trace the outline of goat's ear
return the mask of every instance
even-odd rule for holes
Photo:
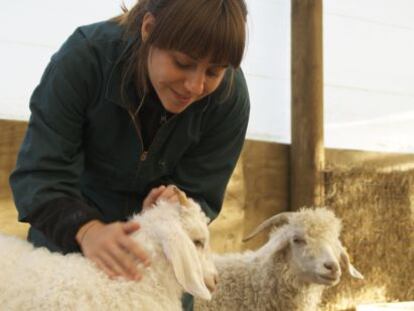
[[[344,247],[342,247],[340,258],[341,263],[347,270],[350,275],[355,278],[360,279],[364,279],[363,275],[351,264],[348,253]]]
[[[166,237],[162,239],[163,250],[166,256],[172,265],[177,280],[184,289],[187,292],[197,297],[204,299],[211,299],[211,295],[204,282],[204,277],[202,267],[195,246],[179,224],[171,224]]]

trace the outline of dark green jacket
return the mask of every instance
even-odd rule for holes
[[[66,199],[65,211],[54,218],[68,227],[76,223],[71,233],[72,239],[80,225],[93,218],[99,218],[107,222],[123,220],[140,210],[143,199],[151,188],[162,184],[173,183],[199,201],[206,213],[212,218],[216,217],[221,207],[226,186],[240,153],[244,141],[249,115],[249,99],[244,77],[240,70],[235,71],[234,90],[225,102],[220,102],[220,90],[193,104],[161,126],[151,144],[145,159],[142,156],[144,148],[121,97],[121,74],[122,66],[131,43],[124,39],[121,27],[111,22],[102,22],[77,29],[52,58],[30,100],[31,115],[27,132],[19,153],[16,167],[10,178],[11,185],[20,221],[30,221],[30,215],[41,212],[47,205],[49,210],[58,213],[60,198],[71,198],[70,205]],[[33,224],[28,238],[37,246],[45,245],[51,249],[72,248],[64,245],[44,228]],[[149,96],[144,104],[160,105],[157,98]],[[82,216],[82,212],[89,209],[89,217]]]

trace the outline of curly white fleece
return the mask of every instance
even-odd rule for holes
[[[140,223],[141,227],[132,237],[139,241],[150,255],[152,264],[145,272],[143,279],[139,282],[122,279],[111,280],[90,261],[79,254],[62,255],[57,253],[52,253],[44,248],[34,248],[30,243],[11,236],[0,235],[0,305],[2,310],[15,311],[34,310],[82,310],[86,311],[107,310],[137,310],[152,311],[181,310],[181,296],[184,289],[178,284],[173,270],[162,251],[160,243],[152,230],[156,226],[163,226],[167,228],[173,222],[181,221],[182,214],[177,203],[175,206],[161,201],[157,206],[142,215],[138,215],[133,218]],[[184,217],[188,218],[195,217],[206,222],[206,217],[197,206],[186,210]]]
[[[317,310],[325,286],[315,283],[303,282],[297,272],[291,265],[291,256],[288,248],[281,252],[274,251],[278,235],[287,234],[300,228],[307,236],[317,240],[327,240],[338,244],[341,227],[341,221],[330,211],[325,208],[317,208],[315,209],[302,209],[289,219],[289,223],[279,228],[274,229],[270,236],[269,240],[263,247],[256,251],[247,251],[243,253],[216,255],[214,259],[220,280],[211,301],[205,301],[195,300],[195,311],[250,311],[254,310],[267,311],[312,311]]]

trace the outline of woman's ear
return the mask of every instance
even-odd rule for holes
[[[144,15],[141,27],[141,35],[142,41],[146,41],[148,38],[155,24],[155,17],[150,13],[148,12]]]

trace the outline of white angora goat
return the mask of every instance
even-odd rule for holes
[[[287,212],[276,215],[265,221],[254,230],[245,240],[249,239],[264,229],[270,226],[274,227],[270,234],[268,242],[262,247],[256,251],[247,251],[242,253],[218,255],[214,258],[220,279],[217,289],[214,293],[211,301],[196,301],[195,310],[200,311],[208,310],[223,311],[235,310],[240,311],[265,310],[280,311],[316,311],[324,288],[335,285],[339,282],[341,274],[341,264],[354,278],[364,278],[352,265],[346,251],[339,239],[341,227],[341,222],[333,213],[325,208],[303,209],[297,212]]]
[[[209,250],[209,234],[207,226],[208,220],[198,205],[190,199],[185,207],[177,203],[158,202],[155,206],[140,215],[136,215],[133,220],[139,222],[141,228],[131,236],[145,248],[151,259],[151,266],[147,268],[141,281],[128,281],[123,279],[111,280],[89,260],[79,254],[63,255],[49,252],[46,248],[33,248],[28,242],[12,237],[0,235],[0,305],[2,310],[43,310],[137,310],[150,311],[181,310],[181,296],[184,290],[203,299],[211,298],[209,288],[215,288],[216,272]]]

